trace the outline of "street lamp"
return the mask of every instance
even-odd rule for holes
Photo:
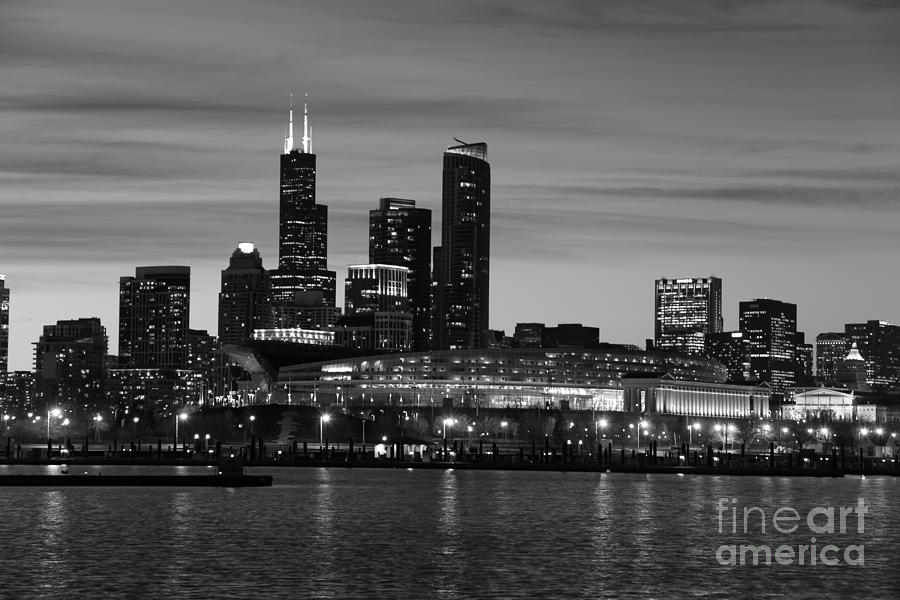
[[[640,439],[641,429],[645,428],[649,425],[646,421],[642,420],[638,422],[637,439],[637,446],[639,450],[640,448]],[[649,432],[645,430],[645,434],[646,436]]]
[[[447,427],[448,425],[452,427],[455,423],[455,419],[448,418],[444,418],[443,421],[443,438],[446,439],[446,433]]]
[[[50,425],[51,417],[59,417],[61,414],[61,410],[58,408],[52,410],[48,408],[47,415],[47,438],[49,443],[50,437]]]
[[[136,432],[137,424],[139,421],[139,417],[135,416],[133,419],[134,425],[134,433],[133,437],[136,438]]]
[[[175,414],[175,436],[173,448],[173,451],[177,451],[177,447],[179,436],[178,432],[179,426],[179,421],[183,420],[187,420],[188,416],[185,412],[180,414]]]
[[[256,418],[255,415],[250,415],[249,419],[250,421],[250,430],[251,438],[253,435],[253,428],[254,422]]]
[[[507,440],[507,433],[506,435],[507,430],[508,422],[504,420],[505,421],[501,421],[501,426],[503,433],[503,438]]]
[[[324,442],[324,424],[330,420],[330,415],[326,414],[322,414],[320,418],[320,447]]]

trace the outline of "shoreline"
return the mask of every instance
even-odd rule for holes
[[[893,469],[882,471],[851,469],[826,469],[794,468],[742,465],[714,467],[698,466],[607,464],[583,462],[514,462],[470,461],[444,462],[400,461],[385,459],[354,460],[336,459],[294,459],[245,461],[244,466],[249,469],[258,468],[311,468],[372,469],[399,469],[562,472],[617,473],[653,474],[796,477],[840,478],[846,475],[887,476],[897,477],[900,473]],[[142,459],[103,458],[95,457],[87,458],[74,457],[68,460],[24,459],[0,459],[0,465],[11,466],[122,466],[145,467],[171,466],[194,467],[215,467],[219,463],[210,460]]]

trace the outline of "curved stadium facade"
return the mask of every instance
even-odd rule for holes
[[[285,366],[280,369],[276,387],[277,395],[289,402],[343,405],[347,407],[379,405],[445,405],[493,407],[567,407],[573,409],[624,410],[622,379],[668,374],[677,380],[716,384],[726,381],[726,369],[717,362],[703,358],[665,352],[650,352],[616,347],[612,349],[540,349],[534,348],[446,351],[365,356]]]

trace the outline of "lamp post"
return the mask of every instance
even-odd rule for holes
[[[102,415],[98,414],[93,417],[93,419],[95,422],[95,443],[99,443],[100,424],[102,421]]]
[[[642,420],[638,422],[637,435],[637,445],[639,451],[640,449],[640,439],[641,429],[647,427],[648,423]]]
[[[51,417],[59,417],[62,411],[58,408],[50,410],[48,406],[47,417],[47,439],[49,443],[50,437],[50,425]]]
[[[136,431],[137,425],[139,421],[139,417],[135,416],[133,419],[134,427],[133,438],[136,439]]]
[[[501,421],[501,429],[502,429],[504,441],[505,440],[507,439],[507,432],[508,422],[504,420],[505,421]]]
[[[446,441],[446,432],[448,425],[452,427],[455,423],[455,419],[445,418],[443,420],[443,436],[442,436]]]
[[[187,413],[175,414],[175,435],[173,447],[173,452],[177,451],[177,447],[179,436],[178,432],[179,426],[179,421],[187,419]]]
[[[322,414],[320,418],[320,447],[324,442],[324,424],[329,421],[330,415],[326,414]]]
[[[597,425],[602,431],[602,435],[605,439],[605,428],[607,427],[608,423],[608,422],[605,418],[601,418],[600,420],[595,422],[595,439],[596,437],[597,429]]]

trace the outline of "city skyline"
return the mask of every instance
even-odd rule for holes
[[[892,267],[897,249],[898,125],[892,106],[900,87],[892,75],[898,12],[870,2],[773,4],[695,3],[688,9],[647,2],[629,6],[571,3],[550,9],[526,3],[499,4],[474,16],[473,9],[456,14],[436,5],[422,22],[395,4],[302,7],[315,13],[317,32],[306,28],[293,8],[276,6],[245,24],[241,5],[217,4],[214,12],[174,6],[145,16],[158,27],[145,36],[127,14],[90,2],[84,7],[10,5],[0,75],[11,84],[0,92],[0,129],[3,133],[0,236],[10,304],[10,370],[32,369],[32,346],[44,326],[65,319],[96,317],[112,332],[117,321],[117,280],[143,265],[184,264],[192,271],[191,326],[215,332],[219,277],[238,241],[255,242],[267,269],[277,268],[278,174],[275,157],[280,151],[289,94],[310,91],[310,111],[316,123],[317,195],[329,209],[329,267],[342,281],[348,265],[366,261],[368,212],[380,197],[410,198],[433,212],[432,230],[440,228],[440,156],[452,137],[487,141],[492,151],[491,327],[511,334],[515,322],[579,322],[599,327],[604,341],[640,344],[653,330],[653,281],[661,277],[722,277],[725,330],[737,329],[738,301],[769,297],[798,305],[797,329],[814,335],[873,318],[900,322]],[[220,30],[247,33],[237,42],[214,39],[204,20]],[[452,29],[472,24],[472,42],[463,48]],[[379,35],[361,33],[377,20]],[[665,43],[676,49],[662,58]]]

